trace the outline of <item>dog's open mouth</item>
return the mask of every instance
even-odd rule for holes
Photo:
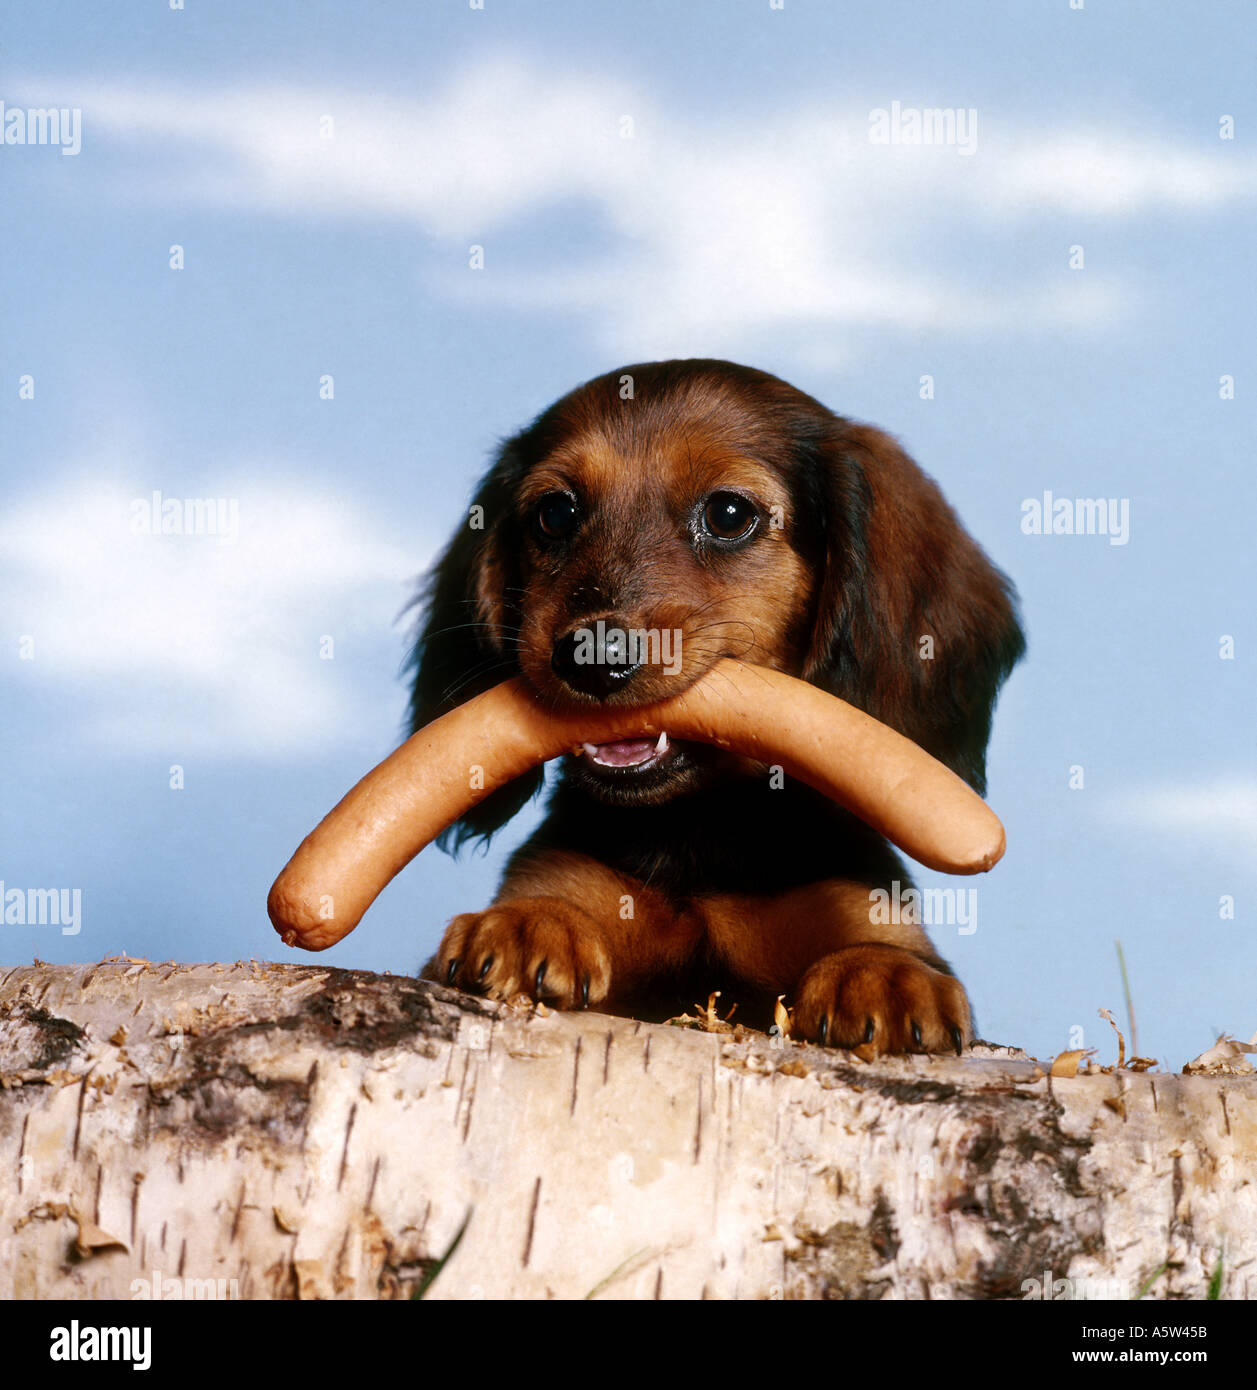
[[[631,738],[601,744],[583,743],[582,751],[590,761],[600,767],[622,769],[641,769],[656,766],[668,756],[672,748],[666,732],[661,731],[657,739],[645,738]]]
[[[720,750],[700,742],[674,738],[665,731],[656,735],[631,737],[601,743],[585,742],[571,750],[575,756],[568,759],[567,775],[578,785],[600,800],[619,805],[653,805],[672,798],[688,788],[699,785],[723,755]]]

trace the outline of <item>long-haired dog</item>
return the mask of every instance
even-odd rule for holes
[[[678,693],[724,655],[786,671],[833,693],[904,733],[983,792],[985,753],[997,689],[1025,648],[1012,587],[964,530],[937,487],[884,432],[840,417],[776,377],[727,362],[695,359],[629,366],[581,385],[503,445],[430,580],[416,651],[411,723],[416,729],[498,681],[519,673],[549,706],[646,705]],[[814,791],[740,755],[667,737],[602,745],[564,758],[543,824],[511,858],[495,904],[454,918],[425,976],[502,999],[521,993],[565,1009],[590,1005],[646,1019],[668,1017],[718,987],[746,1020],[764,1022],[781,994],[794,1009],[794,1035],[836,1046],[872,1045],[880,1051],[959,1051],[973,1036],[968,998],[910,910],[891,922],[874,904],[903,900],[910,876],[885,839]],[[491,794],[446,835],[446,848],[494,833],[542,787],[541,769]],[[651,634],[626,651],[623,635]]]

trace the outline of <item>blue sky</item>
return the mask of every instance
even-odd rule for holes
[[[0,145],[0,669],[4,715],[0,874],[7,887],[80,889],[81,931],[5,923],[0,962],[94,959],[120,950],[157,959],[286,958],[264,915],[267,886],[305,832],[399,738],[407,604],[415,579],[453,528],[494,443],[575,383],[627,361],[690,355],[728,357],[778,373],[837,410],[897,433],[1021,592],[1031,650],[1002,697],[991,752],[990,800],[1008,826],[1008,857],[978,888],[978,931],[934,933],[971,991],[985,1035],[1043,1052],[1110,1043],[1096,1008],[1124,1012],[1113,938],[1124,939],[1143,1050],[1177,1067],[1224,1031],[1255,1031],[1257,764],[1253,746],[1254,276],[1257,15],[1248,4],[952,4],[698,3],[272,4],[97,5],[83,1],[0,11],[0,100],[82,110],[82,150]],[[448,916],[489,901],[502,863],[536,818],[522,815],[483,857],[424,852],[327,962],[406,972],[430,953]],[[236,539],[134,535],[129,508],[153,493],[234,501]],[[1022,534],[1022,503],[1043,494],[1127,501],[1130,538]],[[976,110],[976,148],[872,144],[868,113],[892,105]]]

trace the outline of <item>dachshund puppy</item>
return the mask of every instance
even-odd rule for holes
[[[516,673],[554,708],[649,704],[678,693],[726,654],[802,677],[901,731],[983,792],[985,751],[997,689],[1025,648],[1012,587],[967,534],[936,487],[885,433],[843,418],[774,376],[724,361],[694,359],[630,366],[593,380],[558,401],[503,446],[476,494],[470,516],[433,569],[414,657],[412,728]],[[876,889],[900,902],[911,881],[901,861],[879,834],[811,789],[740,755],[665,737],[619,741],[564,758],[543,825],[511,858],[495,904],[454,918],[424,976],[501,998],[521,993],[565,1009],[590,1005],[644,1019],[668,1018],[719,987],[745,1020],[765,1025],[780,994],[794,1007],[794,1035],[837,1047],[867,1044],[886,1052],[960,1050],[973,1036],[968,998],[910,910],[886,923]],[[542,787],[541,769],[491,794],[442,838],[446,849],[495,832]]]

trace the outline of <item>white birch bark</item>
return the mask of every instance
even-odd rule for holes
[[[115,1297],[233,1292],[244,1298],[407,1297],[471,1215],[463,1239],[428,1291],[427,1298],[1022,1298],[1047,1278],[1050,1294],[1100,1292],[1202,1298],[1221,1261],[1222,1297],[1257,1294],[1257,1078],[1114,1072],[1062,1079],[1008,1048],[957,1058],[875,1060],[764,1038],[645,1025],[591,1013],[540,1015],[486,1004],[410,979],[291,964],[167,965],[125,961],[0,969],[0,1298]]]

